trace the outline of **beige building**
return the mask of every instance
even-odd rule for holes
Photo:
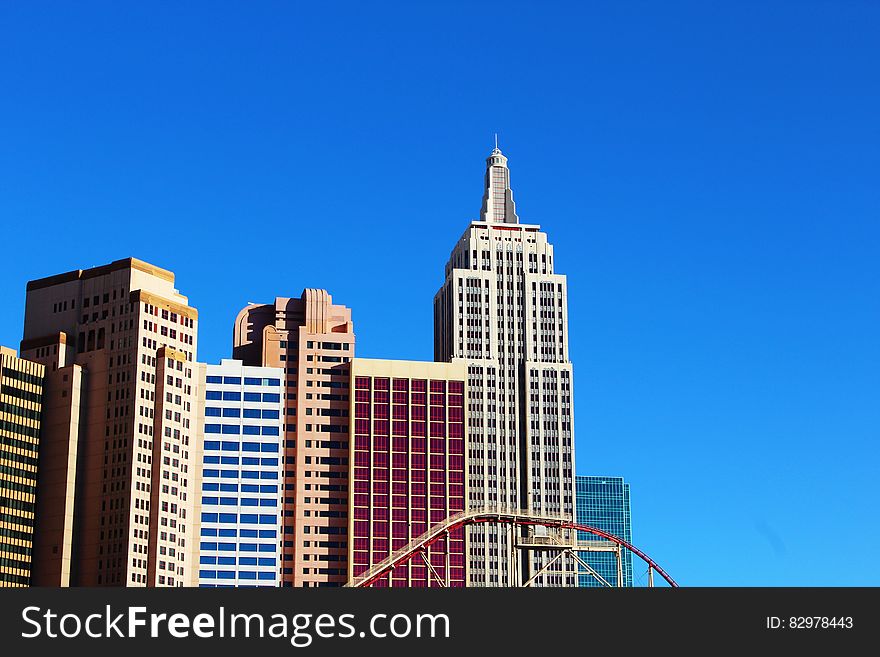
[[[445,279],[434,300],[435,361],[463,358],[468,361],[468,506],[472,509],[522,510],[553,517],[574,518],[574,438],[572,396],[572,365],[569,359],[569,343],[566,276],[555,272],[553,247],[539,225],[520,223],[515,210],[506,157],[496,148],[487,159],[481,218],[471,222],[453,249],[445,270]],[[469,574],[471,586],[509,586],[526,580],[554,555],[536,550],[527,554],[517,551],[515,562],[504,557],[512,552],[505,529],[488,523],[469,529]],[[575,586],[574,563],[560,558],[558,565],[536,580],[536,585]]]
[[[205,371],[195,363],[198,314],[174,287],[174,274],[131,257],[88,270],[79,270],[28,282],[21,356],[44,364],[47,373],[46,416],[41,438],[43,445],[36,525],[34,584],[50,586],[191,586],[197,582],[198,509],[201,431],[200,391]]]
[[[282,525],[282,586],[342,586],[347,580],[348,526],[349,386],[350,362],[354,355],[355,338],[350,309],[333,303],[330,295],[324,290],[306,289],[300,299],[276,298],[274,304],[249,305],[240,312],[235,323],[233,357],[246,365],[284,368],[286,385],[284,391],[285,420]]]
[[[19,358],[14,350],[0,346],[0,587],[15,587],[28,586],[31,581],[36,484],[40,442],[41,417],[43,410],[43,389],[45,368],[40,364]]]

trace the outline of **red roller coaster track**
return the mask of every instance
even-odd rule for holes
[[[562,518],[553,518],[522,512],[490,511],[484,510],[459,513],[432,527],[428,531],[368,570],[348,585],[355,587],[367,587],[398,566],[405,563],[453,530],[471,525],[486,523],[511,524],[521,526],[540,526],[559,529],[567,529],[585,532],[603,538],[631,551],[663,577],[671,587],[678,587],[677,583],[654,561],[646,554],[625,540],[595,527],[581,524]]]

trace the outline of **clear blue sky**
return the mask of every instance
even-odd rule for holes
[[[201,312],[199,357],[210,362],[229,355],[233,317],[246,302],[298,295],[305,286],[326,287],[337,301],[353,308],[359,356],[432,359],[432,300],[452,246],[479,210],[484,162],[496,131],[509,160],[520,219],[543,225],[556,247],[557,269],[568,275],[579,473],[625,476],[632,484],[634,540],[685,585],[880,585],[878,502],[880,418],[880,5],[873,1],[784,2],[435,3],[434,7],[364,3],[1,3],[0,8],[0,295],[0,343],[18,346],[26,280],[133,255],[175,271],[180,289]]]

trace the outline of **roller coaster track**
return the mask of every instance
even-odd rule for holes
[[[588,533],[599,537],[631,551],[665,579],[671,587],[678,587],[677,583],[654,561],[646,554],[625,540],[598,528],[577,523],[567,518],[540,515],[520,510],[502,510],[486,508],[460,512],[433,526],[426,532],[391,554],[348,583],[348,587],[368,587],[398,566],[407,562],[415,556],[425,553],[428,547],[454,530],[468,526],[483,523],[491,523],[521,526],[540,526],[549,528],[574,530]]]

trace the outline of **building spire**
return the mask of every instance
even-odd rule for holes
[[[485,183],[480,220],[492,223],[518,223],[512,191],[510,188],[509,171],[506,158],[498,147],[497,133],[495,133],[495,147],[487,160],[487,170],[485,176]]]

